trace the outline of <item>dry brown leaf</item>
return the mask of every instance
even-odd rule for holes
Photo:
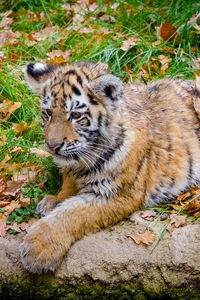
[[[35,148],[34,147],[30,149],[30,152],[37,155],[37,156],[42,157],[47,157],[52,155],[48,152],[41,149]]]
[[[156,216],[156,212],[154,211],[146,210],[148,211],[142,211],[140,214],[143,219],[151,219],[155,217]]]
[[[6,153],[4,158],[0,163],[0,169],[5,167],[7,162],[9,161],[11,157]]]
[[[162,66],[161,66],[160,70],[160,74],[165,74],[167,69],[168,69],[169,65],[169,62],[173,61],[172,60],[172,59],[164,55],[160,55],[159,54],[158,59]]]
[[[155,47],[156,47],[161,44],[161,41],[159,40],[156,41],[151,44]]]
[[[47,58],[48,63],[52,63],[57,64],[63,63],[69,61],[70,56],[71,54],[71,50],[66,51],[64,52],[60,50],[54,50],[51,52],[47,53],[48,59]]]
[[[132,37],[127,40],[123,41],[123,42],[120,48],[121,50],[126,51],[137,44],[137,42],[141,39],[137,36],[134,36]]]
[[[23,34],[19,31],[13,32],[10,28],[9,30],[5,30],[1,32],[0,33],[0,48],[5,46],[12,45],[17,45],[19,42],[19,37]]]
[[[177,211],[178,210],[183,206],[179,204],[177,204],[169,203],[169,204],[173,209]]]
[[[169,233],[173,233],[171,232],[175,229],[174,228],[171,223],[169,223],[166,229]]]
[[[187,198],[191,196],[191,193],[190,192],[186,192],[186,193],[179,195],[177,198],[178,201],[183,201]]]
[[[116,23],[116,18],[115,18],[112,16],[104,14],[104,15],[99,18],[100,20],[111,23]]]
[[[174,224],[176,228],[181,227],[187,225],[186,218],[186,216],[182,216],[174,214],[170,216],[171,220],[170,224],[172,225]]]
[[[20,204],[22,208],[24,208],[28,205],[30,205],[30,200],[31,202],[30,198],[22,198],[19,200],[19,204]]]
[[[191,190],[191,195],[194,196],[199,195],[200,197],[200,188],[194,188],[192,189]]]
[[[0,200],[0,208],[2,208],[10,204],[10,203],[11,202],[7,201]]]
[[[29,226],[30,226],[35,223],[38,219],[34,217],[31,217],[28,222]]]
[[[18,201],[14,200],[12,200],[9,205],[8,205],[4,207],[6,211],[6,213],[4,214],[8,215],[13,211],[16,209],[21,207],[21,206]]]
[[[37,175],[39,170],[35,168],[33,167],[35,166],[29,167],[25,167],[27,166],[23,167],[20,171],[21,172],[15,172],[13,175],[13,180],[16,182],[21,182],[21,184],[25,182],[34,182],[35,179]]]
[[[10,117],[12,113],[16,110],[21,107],[22,103],[20,102],[12,102],[11,100],[7,99],[6,99],[1,103],[0,104],[0,119],[3,121],[7,121]]]
[[[21,189],[22,181],[16,181],[10,180],[8,182],[7,180],[7,185],[6,189],[1,193],[5,196],[14,197],[20,196],[18,195],[21,193]]]
[[[7,216],[6,216],[2,213],[0,213],[0,222],[6,222],[7,218]]]
[[[6,189],[7,185],[5,180],[4,179],[0,179],[0,194]]]
[[[49,26],[43,29],[44,30],[37,31],[28,35],[28,39],[29,39],[28,45],[32,45],[36,44],[36,43],[46,39],[47,38],[53,33],[57,31],[58,29],[58,27],[56,26]]]
[[[6,29],[10,27],[10,26],[13,22],[13,19],[9,17],[5,16],[4,16],[1,21],[0,24],[0,28]]]
[[[11,153],[23,153],[27,151],[18,146],[16,146],[12,149]]]
[[[178,54],[177,53],[175,50],[168,47],[163,47],[163,50],[168,53],[174,55]]]
[[[28,126],[26,123],[22,122],[20,123],[13,123],[12,129],[13,128],[17,135],[19,135],[25,132],[26,130],[27,132]]]
[[[11,230],[9,229],[14,230],[18,233],[22,232],[21,231],[21,230],[18,224],[14,223],[10,225],[7,225],[6,227],[6,231]]]
[[[10,10],[3,13],[0,13],[0,17],[7,17],[12,15],[14,13],[12,12],[14,11]]]
[[[192,16],[188,23],[193,26],[196,30],[200,32],[200,12],[197,14]]]
[[[21,230],[22,231],[26,231],[30,225],[30,224],[26,222],[23,222],[18,225],[18,226]]]
[[[84,27],[78,30],[80,34],[86,34],[93,33],[94,29],[95,28],[89,27]]]
[[[127,74],[130,75],[134,75],[134,74],[133,70],[129,69],[129,67],[125,64],[124,63],[124,68]]]
[[[0,147],[4,146],[4,144],[5,146],[7,142],[7,138],[6,135],[2,134],[0,137]]]
[[[146,231],[143,233],[134,232],[127,236],[129,237],[136,243],[139,245],[141,244],[148,245],[152,244],[154,242],[155,238],[155,234],[151,231]]]
[[[14,172],[18,171],[21,167],[21,163],[13,162],[6,165],[6,171],[9,172]]]
[[[168,41],[172,41],[176,38],[177,34],[176,27],[168,23],[163,23],[158,29],[158,36],[162,38],[163,40]]]

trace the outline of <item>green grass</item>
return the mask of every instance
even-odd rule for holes
[[[98,9],[86,13],[81,28],[91,27],[94,31],[84,35],[72,29],[72,13],[67,14],[65,10],[66,1],[29,0],[3,0],[0,5],[0,9],[2,13],[12,9],[14,13],[9,17],[13,18],[12,30],[22,32],[17,45],[5,45],[1,50],[7,59],[0,61],[0,102],[7,98],[15,102],[20,101],[23,105],[14,112],[9,120],[0,124],[0,134],[7,137],[7,143],[0,148],[0,161],[4,158],[6,153],[12,156],[10,162],[20,162],[23,167],[27,162],[41,166],[43,177],[49,179],[43,188],[39,187],[40,179],[30,186],[25,187],[24,194],[33,199],[37,196],[41,198],[46,193],[55,193],[59,186],[57,178],[58,171],[50,158],[38,158],[35,154],[31,154],[28,150],[33,147],[41,147],[43,143],[43,135],[40,125],[31,126],[35,121],[40,119],[39,112],[39,98],[31,93],[25,84],[22,70],[26,63],[34,60],[38,61],[47,59],[47,53],[55,49],[72,50],[70,61],[89,60],[96,62],[100,61],[108,63],[111,70],[127,82],[134,80],[141,80],[141,71],[144,67],[149,73],[146,81],[164,77],[179,77],[193,79],[196,69],[189,65],[199,57],[199,37],[197,32],[188,22],[192,16],[199,11],[200,6],[196,0],[179,0],[175,1],[163,0],[150,0],[140,1],[136,0],[122,1],[97,1]],[[160,40],[160,44],[156,46],[152,44],[158,40],[157,29],[163,23],[169,23],[177,28],[178,38],[171,42]],[[58,30],[43,41],[39,42],[32,46],[27,44],[30,34],[43,29],[48,26],[58,26]],[[162,54],[173,58],[165,75],[159,73],[160,65],[157,57]],[[122,42],[134,35],[140,36],[140,41],[126,52],[120,49]],[[13,123],[21,123],[22,121],[28,124],[29,128],[24,134],[17,136],[12,127]],[[117,22],[113,23],[100,20],[101,10],[104,5],[107,14],[115,18]],[[26,151],[23,153],[11,154],[14,147],[20,147]],[[24,217],[20,219],[20,212],[14,212],[10,218],[14,218],[24,221]],[[166,47],[176,51],[175,55],[167,53]],[[29,214],[32,208],[34,212],[34,205],[22,214]],[[65,31],[65,35],[58,42],[57,38]],[[124,66],[134,72],[128,75]],[[156,70],[152,69],[153,59],[157,66]],[[106,29],[109,30],[109,34],[99,34]],[[110,7],[115,3],[119,3],[117,8]],[[44,13],[44,18],[40,19],[39,13]],[[71,5],[77,1],[68,1]],[[34,17],[30,17],[30,13],[35,14]],[[7,177],[13,177],[11,172]]]

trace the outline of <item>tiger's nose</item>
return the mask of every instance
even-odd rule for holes
[[[46,142],[46,143],[48,147],[51,151],[56,152],[63,146],[63,141],[62,143],[48,142],[50,141]]]

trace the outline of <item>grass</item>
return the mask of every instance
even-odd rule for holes
[[[9,164],[20,163],[22,168],[28,163],[39,166],[41,170],[41,178],[23,188],[24,195],[29,197],[34,201],[35,197],[42,198],[45,193],[55,193],[59,186],[58,171],[50,158],[41,158],[29,151],[32,147],[43,147],[43,135],[40,125],[36,122],[40,120],[39,111],[39,99],[29,91],[24,82],[22,69],[28,61],[35,61],[47,60],[47,53],[59,48],[63,51],[71,50],[71,56],[70,61],[89,60],[96,62],[100,61],[108,63],[111,70],[125,81],[141,80],[141,74],[147,81],[158,78],[167,77],[193,79],[197,66],[191,67],[199,56],[199,38],[197,30],[187,21],[200,10],[200,4],[195,0],[179,0],[175,1],[163,0],[150,0],[140,1],[136,0],[122,1],[97,1],[97,9],[82,13],[83,21],[79,24],[80,28],[89,28],[90,32],[86,34],[78,32],[74,27],[72,10],[67,13],[66,1],[40,0],[3,0],[0,4],[0,9],[3,14],[12,9],[10,17],[14,20],[10,27],[15,34],[19,31],[20,35],[16,43],[6,43],[0,50],[0,102],[9,99],[15,102],[21,102],[22,106],[14,112],[6,122],[1,121],[0,126],[1,139],[0,162],[4,159],[6,154],[10,154]],[[177,28],[178,37],[171,41],[160,39],[160,43],[156,43],[159,39],[156,29],[164,23],[169,23]],[[56,31],[43,40],[37,42],[33,45],[29,44],[31,35],[37,31],[42,30],[48,26],[57,26]],[[33,201],[32,206],[23,210],[14,211],[10,216],[10,222],[13,218],[19,221],[25,220],[27,215],[34,214],[35,205]],[[133,36],[139,36],[140,40],[137,44],[126,51],[120,49],[122,42]],[[172,59],[165,74],[160,73],[160,64],[158,60],[159,55],[166,55]],[[13,129],[13,123],[22,123],[28,124],[28,130],[19,135]],[[100,19],[103,15],[102,9],[109,15],[115,18],[114,23]],[[11,154],[15,147],[21,147],[25,152]],[[13,171],[8,171],[4,169],[4,175],[12,179]],[[40,185],[44,178],[48,179],[41,188]],[[77,4],[77,1],[67,1],[70,5]],[[1,28],[2,34],[5,28]],[[116,2],[118,6],[113,6]]]

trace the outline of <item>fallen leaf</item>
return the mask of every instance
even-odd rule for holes
[[[31,202],[30,198],[21,198],[19,201],[19,203],[23,209],[24,208],[28,206],[26,205],[30,205],[30,200]]]
[[[35,148],[31,148],[30,151],[31,153],[35,154],[40,157],[47,157],[52,155],[48,152],[41,149]]]
[[[6,99],[1,103],[0,104],[0,117],[2,121],[6,121],[10,118],[11,114],[19,108],[21,107],[22,103],[20,102],[12,102],[11,100],[7,99]]]
[[[161,41],[159,40],[156,41],[151,44],[155,47],[156,47],[161,44]]]
[[[18,233],[22,232],[21,231],[21,230],[18,224],[14,223],[10,225],[7,225],[6,227],[6,231],[11,230],[9,229],[16,231]]]
[[[12,149],[11,153],[23,153],[27,151],[18,146],[16,146]]]
[[[13,123],[12,129],[13,128],[17,135],[19,135],[25,132],[26,130],[27,132],[28,126],[25,122],[20,122],[22,123]]]
[[[34,182],[35,179],[37,175],[39,170],[34,167],[35,166],[29,167],[25,166],[19,171],[21,172],[15,172],[13,175],[13,180],[16,182],[21,182],[21,184],[25,182]]]
[[[14,172],[18,171],[21,167],[21,163],[13,162],[6,165],[6,171],[9,172]]]
[[[172,41],[176,38],[177,34],[176,27],[168,23],[163,23],[158,29],[158,36],[162,38],[163,40],[168,41]]]
[[[7,218],[7,216],[2,213],[0,213],[0,222],[6,222]]]
[[[178,201],[182,201],[191,196],[191,193],[189,192],[185,192],[187,193],[184,193],[178,196],[177,199]]]
[[[22,231],[26,231],[30,225],[30,224],[26,222],[21,222],[23,223],[18,224],[18,226],[21,230]]]
[[[5,16],[4,16],[1,21],[0,24],[0,28],[6,29],[10,27],[10,26],[13,22],[13,19],[9,17]]]
[[[141,244],[148,245],[152,244],[154,242],[155,238],[155,234],[151,231],[146,231],[143,233],[134,232],[127,236],[129,237],[136,243],[139,245]]]
[[[104,15],[99,18],[100,20],[111,23],[116,23],[116,18],[115,18],[112,16],[104,14]]]
[[[87,27],[84,27],[80,29],[79,30],[78,32],[82,34],[86,34],[93,33],[94,29],[95,28],[89,27],[91,28]]]
[[[175,229],[174,228],[171,223],[169,223],[166,229],[169,233],[173,233],[171,232]]]
[[[13,14],[13,12],[14,11],[10,10],[3,13],[0,13],[0,16],[3,17],[7,17]]]
[[[160,74],[165,74],[167,69],[168,69],[169,65],[169,62],[173,61],[172,60],[172,58],[170,58],[164,55],[160,55],[159,54],[158,59],[162,66],[161,66],[160,70]]]
[[[6,189],[2,192],[3,195],[8,196],[15,197],[19,195],[21,188],[22,181],[15,181],[9,180],[8,182],[7,180],[7,185]]]
[[[5,190],[7,185],[5,180],[4,179],[0,179],[0,194]]]
[[[52,63],[57,64],[63,63],[69,61],[70,56],[71,54],[71,50],[66,51],[64,52],[60,50],[54,50],[51,52],[47,53],[48,59],[47,58],[48,63]]]
[[[6,163],[10,160],[11,157],[6,153],[4,158],[1,162],[0,160],[0,168],[1,168],[5,167]]]
[[[0,201],[0,208],[2,208],[10,204],[10,202],[8,201],[2,201],[4,200]]]
[[[200,32],[200,12],[198,13],[197,14],[192,16],[190,20],[189,19],[188,24],[192,25],[196,30]]]
[[[141,39],[137,36],[134,36],[132,37],[127,40],[123,41],[123,42],[120,48],[121,50],[126,51],[137,44],[137,42]]]
[[[186,220],[186,216],[182,216],[175,214],[174,214],[170,216],[171,220],[170,224],[172,225],[174,224],[176,228],[178,228],[186,225],[187,224]]]
[[[163,50],[168,53],[173,55],[177,55],[177,52],[175,50],[168,47],[163,47]]]
[[[146,210],[148,211],[142,211],[140,214],[143,219],[151,219],[155,217],[156,216],[156,212],[154,211]]]
[[[6,145],[7,141],[7,138],[5,134],[1,134],[0,139],[0,147],[1,147],[5,145]]]
[[[28,222],[28,223],[30,226],[35,223],[38,219],[34,217],[31,217]]]
[[[125,63],[124,68],[126,72],[126,73],[130,75],[130,74],[133,75],[134,75],[134,74],[133,70],[129,69],[129,68]]]
[[[58,27],[56,26],[49,26],[43,29],[44,30],[37,31],[28,35],[29,40],[37,42],[44,40],[50,36],[48,35],[50,35],[58,30]]]
[[[6,211],[6,213],[4,214],[8,215],[13,211],[16,209],[21,207],[21,206],[18,202],[18,201],[13,200],[9,203],[10,204],[4,207]]]
[[[18,41],[19,37],[23,34],[19,31],[13,32],[10,28],[9,30],[5,30],[1,32],[0,33],[0,48],[6,46],[11,45],[15,45],[19,44],[19,39]]]

